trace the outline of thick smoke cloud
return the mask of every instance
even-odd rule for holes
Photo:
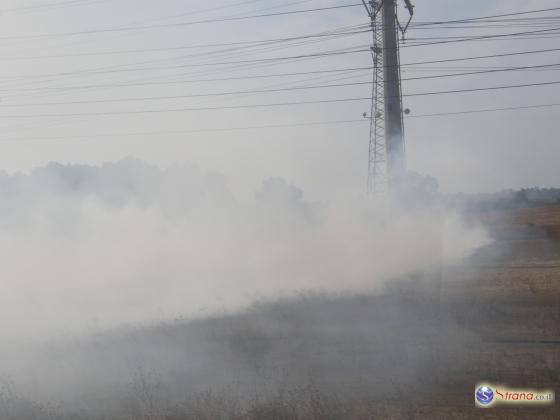
[[[223,176],[204,172],[189,163],[161,169],[131,157],[118,162],[98,166],[49,164],[28,174],[0,174],[0,248],[4,258],[0,271],[3,292],[0,298],[0,329],[5,337],[45,337],[65,333],[109,328],[125,324],[151,323],[180,316],[195,317],[242,308],[256,299],[287,296],[302,291],[349,292],[378,290],[388,279],[431,268],[443,254],[448,259],[460,258],[485,240],[484,232],[463,226],[459,218],[434,208],[409,211],[387,203],[380,205],[359,197],[329,203],[308,201],[301,189],[280,178],[265,179],[252,202],[241,202],[231,193]],[[438,245],[443,237],[443,249]]]

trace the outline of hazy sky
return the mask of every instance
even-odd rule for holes
[[[231,91],[369,81],[369,71],[204,82],[191,82],[196,80],[363,67],[372,63],[368,52],[285,62],[233,65],[215,63],[315,53],[351,47],[360,48],[369,44],[369,34],[359,34],[331,40],[263,49],[228,47],[186,48],[204,44],[284,38],[368,23],[364,9],[358,7],[258,19],[161,27],[172,23],[342,5],[357,2],[337,0],[267,0],[249,1],[219,0],[212,2],[165,0],[89,0],[77,1],[1,0],[0,57],[0,168],[9,172],[26,171],[49,162],[98,164],[132,155],[161,166],[190,160],[206,171],[224,173],[234,194],[252,195],[265,178],[278,175],[301,187],[310,198],[364,191],[367,165],[368,122],[240,131],[169,133],[175,131],[360,119],[369,106],[368,101],[270,108],[135,114],[121,114],[130,111],[302,101],[370,96],[369,85],[260,94],[94,103],[90,101],[191,95]],[[558,186],[560,145],[554,128],[560,108],[543,109],[435,118],[406,118],[408,166],[415,171],[436,176],[443,191],[486,191],[525,186]],[[559,85],[542,87],[404,98],[405,106],[412,110],[412,115],[558,102]],[[402,63],[553,48],[558,45],[555,37],[548,38],[465,42],[402,49]],[[559,6],[556,0],[475,1],[416,0],[416,22],[457,19]],[[404,82],[404,94],[557,80],[557,70],[522,71]],[[512,66],[559,63],[560,51],[541,54],[444,64],[445,68],[403,70],[404,78],[449,73],[449,67]],[[469,36],[536,30],[532,27],[506,27],[423,30],[410,30],[408,37]],[[152,25],[157,27],[122,31],[112,29]],[[121,113],[116,115],[78,116],[98,112]],[[44,114],[73,115],[49,117]]]

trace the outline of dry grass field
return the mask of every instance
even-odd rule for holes
[[[560,392],[560,235],[560,204],[542,207],[488,212],[478,215],[494,236],[495,242],[461,267],[445,272],[441,295],[443,305],[453,309],[454,316],[466,329],[475,333],[483,343],[468,354],[470,368],[456,372],[458,379],[466,389],[482,379],[515,387],[553,388]],[[518,409],[497,409],[487,412],[467,415],[471,409],[461,409],[440,418],[480,418],[513,419],[538,418],[555,419],[560,418],[560,406],[556,406],[541,410],[528,408]],[[414,418],[431,418],[419,415]]]

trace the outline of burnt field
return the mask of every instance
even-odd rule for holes
[[[554,388],[558,393],[560,382],[560,241],[557,234],[560,223],[560,205],[550,207],[486,213],[475,216],[487,226],[495,240],[460,264],[390,282],[380,293],[369,295],[303,294],[295,299],[258,303],[242,313],[194,321],[179,320],[164,325],[123,329],[56,344],[37,343],[37,348],[21,350],[30,358],[3,378],[0,390],[0,419],[19,419],[266,419],[352,419],[559,419],[560,408],[498,408],[482,411],[474,407],[473,394],[475,383],[485,380],[515,387]],[[49,379],[49,390],[36,385]],[[11,377],[26,378],[15,382]]]

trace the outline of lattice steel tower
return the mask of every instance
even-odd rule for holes
[[[399,182],[403,177],[406,171],[403,114],[399,54],[399,30],[404,34],[413,15],[413,7],[410,0],[404,0],[411,17],[404,27],[398,22],[397,5],[397,0],[362,0],[370,18],[373,37],[371,49],[373,64],[372,100],[369,118],[370,122],[370,132],[367,188],[369,193],[375,193],[397,188]]]

